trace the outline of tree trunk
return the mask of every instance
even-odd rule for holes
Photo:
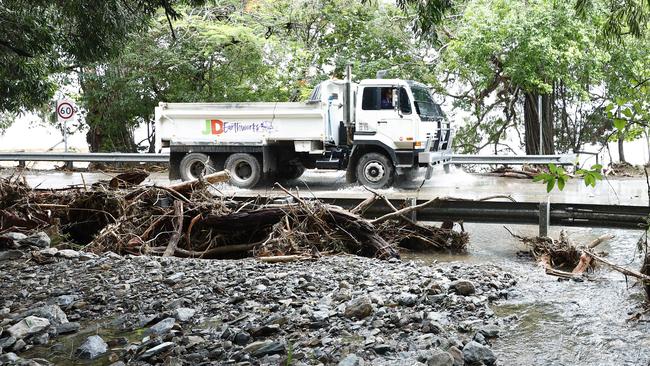
[[[621,163],[626,163],[626,160],[624,150],[624,133],[620,131],[618,133],[618,139],[617,143],[618,147],[619,161]]]
[[[539,135],[540,126],[539,121],[538,100],[539,94],[532,92],[528,92],[524,94],[524,110],[525,136],[526,154],[532,155],[547,154],[554,154],[554,139],[553,116],[553,109],[554,99],[553,95],[542,95],[542,104],[543,148],[540,152]]]

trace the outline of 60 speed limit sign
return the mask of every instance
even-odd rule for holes
[[[57,104],[56,112],[58,117],[59,122],[64,122],[69,120],[73,118],[76,111],[76,108],[73,102],[68,100],[59,100]]]

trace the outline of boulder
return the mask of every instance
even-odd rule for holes
[[[48,248],[51,243],[50,237],[44,232],[40,231],[25,238],[19,241],[19,245],[28,247],[33,246],[41,248]]]
[[[373,309],[370,298],[366,296],[362,296],[357,298],[350,301],[345,308],[344,315],[349,318],[353,318],[362,319],[372,314],[373,313]]]
[[[191,308],[178,308],[176,309],[175,309],[173,314],[176,319],[181,322],[186,322],[190,320],[194,315],[196,312],[196,310]]]
[[[85,342],[76,350],[76,354],[77,354],[79,358],[92,360],[102,355],[107,352],[108,346],[106,342],[98,335],[94,335],[87,338]]]
[[[145,333],[146,334],[150,334],[163,335],[167,333],[172,329],[176,322],[176,319],[171,317],[162,320],[149,328]]]
[[[432,351],[430,358],[427,360],[426,364],[429,366],[454,366],[454,359],[450,353],[437,349]]]
[[[61,309],[58,305],[46,305],[37,308],[31,309],[25,312],[20,316],[24,317],[33,315],[39,317],[48,319],[52,325],[56,325],[55,326],[63,324],[68,323],[68,320],[66,315]]]
[[[474,294],[476,291],[475,285],[470,281],[466,280],[459,280],[452,282],[450,285],[450,290],[454,291],[458,294],[464,296],[468,296]]]
[[[482,363],[486,365],[494,365],[496,362],[496,357],[493,352],[490,348],[479,343],[474,341],[469,341],[464,347],[462,351],[465,362],[471,364],[475,364]]]
[[[50,326],[50,321],[46,318],[41,318],[34,316],[28,316],[12,326],[6,330],[9,334],[9,335],[17,339],[24,338],[38,333],[44,330]]]

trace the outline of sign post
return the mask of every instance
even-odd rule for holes
[[[76,111],[76,107],[73,101],[64,99],[57,101],[56,113],[57,113],[58,122],[62,124],[63,132],[64,144],[64,148],[66,153],[68,152],[67,133],[67,128],[66,123],[74,118]]]

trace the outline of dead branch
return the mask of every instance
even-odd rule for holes
[[[170,238],[169,243],[167,247],[162,256],[167,257],[171,256],[175,253],[177,246],[182,234],[183,224],[183,201],[174,201],[174,205],[175,221],[173,221],[174,227],[174,232]]]

